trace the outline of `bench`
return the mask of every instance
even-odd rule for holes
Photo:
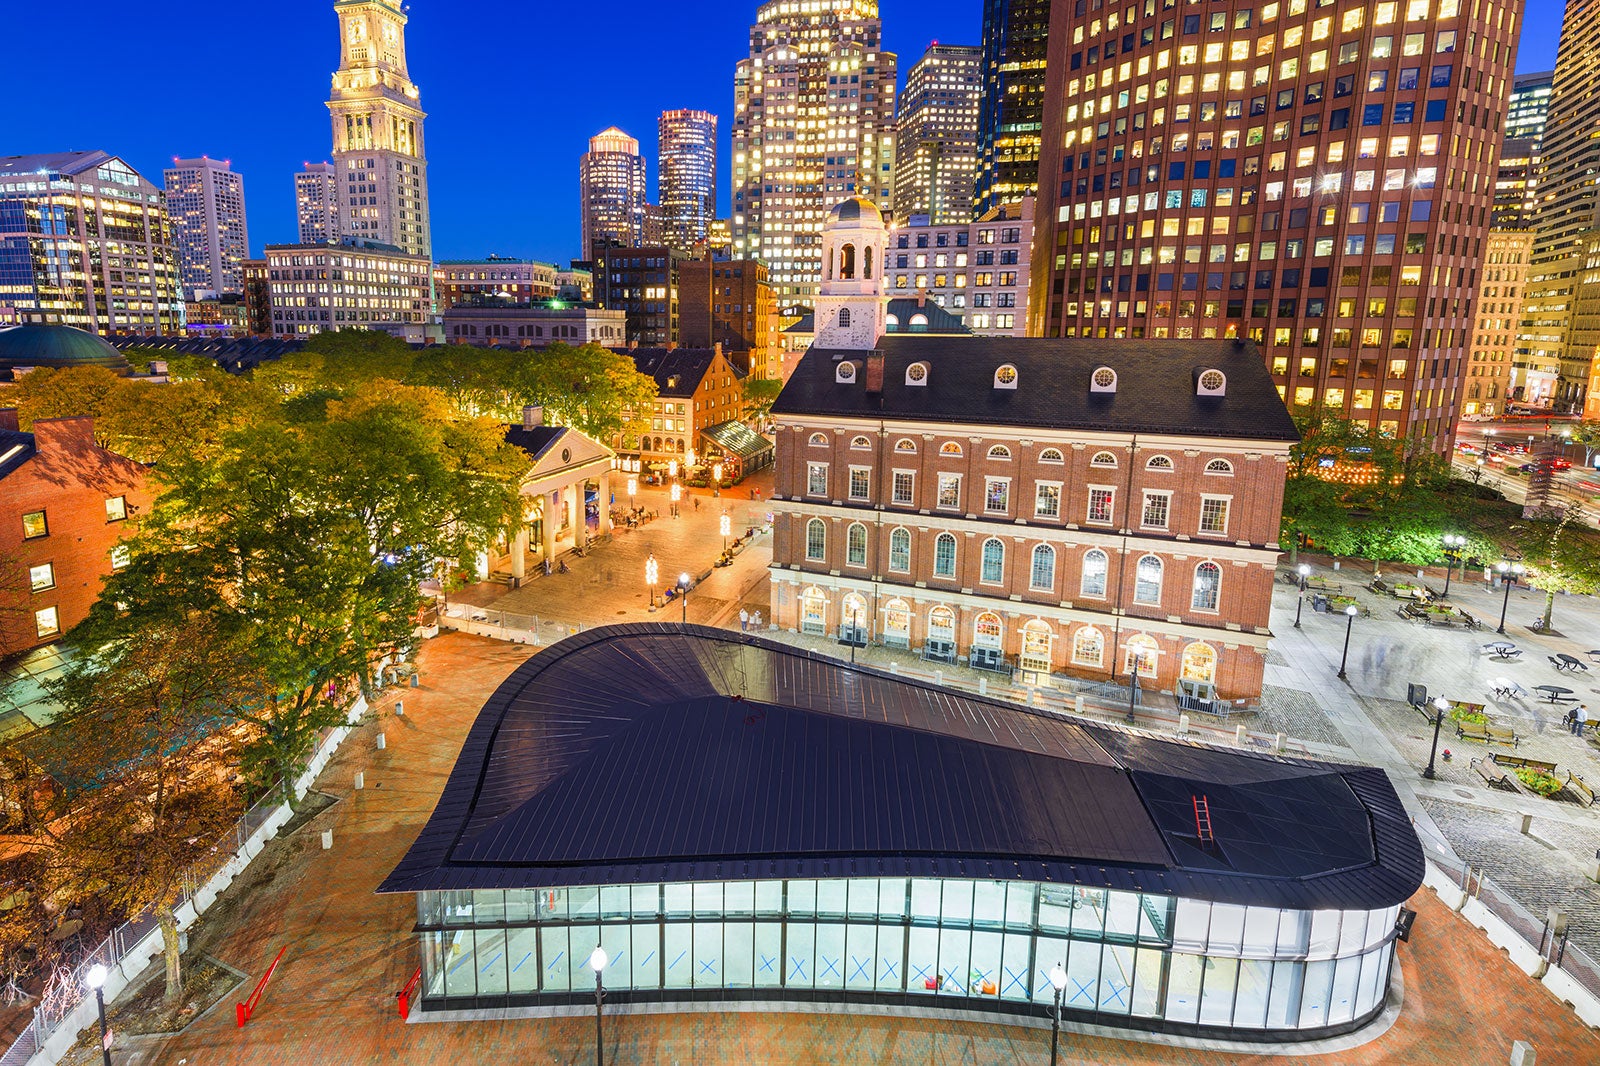
[[[1519,743],[1519,738],[1514,729],[1508,726],[1501,726],[1491,723],[1487,723],[1487,729],[1491,743],[1503,744],[1516,748]]]
[[[1529,758],[1500,752],[1491,753],[1490,757],[1498,766],[1513,768],[1527,768],[1554,775],[1556,766],[1555,762]]]
[[[1456,723],[1456,736],[1460,739],[1480,740],[1486,743],[1490,742],[1492,738],[1488,730],[1487,722],[1463,722]]]
[[[1519,793],[1526,792],[1519,780],[1491,760],[1483,758],[1473,758],[1469,763],[1485,781],[1488,786],[1499,790]]]
[[[1579,777],[1573,773],[1569,772],[1561,790],[1557,795],[1563,795],[1586,807],[1592,807],[1596,799],[1596,793]]]

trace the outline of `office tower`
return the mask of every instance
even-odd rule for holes
[[[338,172],[331,163],[307,163],[302,171],[295,176],[295,185],[299,244],[309,244],[336,241],[340,235],[339,230],[340,218]]]
[[[683,257],[673,249],[657,246],[598,248],[594,263],[594,300],[601,308],[626,312],[626,343],[650,347],[664,346],[678,343],[679,272]]]
[[[122,160],[102,151],[82,151],[0,158],[0,320],[67,325],[98,333],[172,334],[182,332],[183,314],[180,273],[160,190]]]
[[[333,76],[333,89],[328,105],[332,117],[334,160],[339,186],[340,234],[395,245],[410,255],[426,257],[432,255],[423,128],[424,113],[420,110],[418,89],[408,78],[404,34],[408,18],[399,0],[336,0],[335,9],[340,21],[342,47],[340,68]]]
[[[1534,234],[1528,229],[1493,229],[1489,232],[1479,273],[1480,281],[1471,356],[1462,395],[1462,415],[1504,415],[1506,402],[1538,403],[1548,397],[1555,384],[1556,374],[1542,374],[1514,361],[1517,333],[1522,317]]]
[[[1542,140],[1547,121],[1555,71],[1543,71],[1516,75],[1514,79],[1505,125],[1505,139],[1530,139],[1536,142]]]
[[[1032,246],[1035,226],[1034,199],[1031,195],[1018,204],[994,208],[977,221],[943,226],[931,223],[925,215],[916,216],[890,233],[883,264],[883,292],[892,299],[924,298],[943,308],[975,335],[1025,337]]]
[[[974,218],[1000,205],[1015,203],[1037,190],[1041,129],[1045,95],[1045,70],[1051,7],[1049,0],[984,0],[982,53],[983,81],[979,126],[979,153]]]
[[[1080,15],[1058,6],[1051,30],[1040,193],[1029,326],[1050,337],[1249,337],[1257,342],[1289,406],[1353,419],[1436,450],[1448,449],[1467,361],[1520,6],[1443,0],[1383,1],[1341,10],[1310,5],[1141,9],[1127,22],[1121,9]]]
[[[580,160],[580,210],[581,254],[594,257],[597,247],[637,247],[643,242],[646,225],[646,161],[639,153],[638,141],[614,126],[590,138],[589,150]]]
[[[894,219],[900,223],[915,215],[926,215],[934,225],[966,223],[972,219],[977,159],[978,120],[982,81],[982,54],[977,46],[932,44],[909,72],[901,103],[896,142]]]
[[[732,202],[733,258],[764,261],[781,311],[809,305],[821,278],[821,229],[833,204],[858,196],[872,200],[886,213],[892,210],[897,63],[894,54],[880,50],[881,27],[876,0],[816,0],[806,3],[776,2],[763,3],[750,30],[750,55],[736,66]]]
[[[242,263],[248,258],[249,250],[242,176],[231,171],[229,162],[203,158],[187,160],[176,159],[164,175],[166,206],[174,244],[179,256],[182,289],[187,300],[200,300],[199,294],[241,293],[244,285]]]
[[[1494,222],[1495,228],[1518,228],[1531,225],[1536,204],[1543,135],[1549,108],[1553,71],[1519,75],[1515,78],[1508,110],[1496,184]]]
[[[709,112],[689,109],[663,111],[658,122],[658,198],[663,220],[663,242],[688,255],[697,242],[707,240],[711,222],[716,218],[717,198],[716,172],[717,116]]]

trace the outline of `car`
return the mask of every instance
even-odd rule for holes
[[[1532,473],[1538,469],[1537,464],[1529,462],[1521,464],[1513,469],[1522,473]]]
[[[1478,413],[1464,415],[1461,421],[1468,422],[1489,422],[1495,420],[1494,416],[1488,414]]]
[[[1565,458],[1559,457],[1555,457],[1549,460],[1554,470],[1563,471],[1571,469],[1572,465],[1571,461]]]
[[[1478,453],[1480,449],[1476,446],[1467,442],[1459,442],[1456,448],[1465,455],[1474,455]]]

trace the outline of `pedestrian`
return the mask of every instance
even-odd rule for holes
[[[1582,736],[1585,728],[1589,722],[1589,717],[1586,705],[1580,704],[1575,713],[1573,727],[1572,731],[1574,736]]]
[[[753,613],[751,620],[752,628],[756,631],[760,631],[762,624],[762,617],[761,612],[758,610]]]
[[[747,609],[741,608],[739,615],[741,631],[748,631],[750,618],[750,615]]]
[[[699,510],[699,502],[697,496],[693,501],[694,510],[697,511]]]

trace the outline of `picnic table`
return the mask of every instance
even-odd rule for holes
[[[1600,649],[1590,650],[1586,653],[1592,663],[1600,664]]]
[[[1527,691],[1514,681],[1503,677],[1494,679],[1491,683],[1491,691],[1497,699],[1523,699],[1528,695]]]
[[[1506,661],[1514,660],[1522,655],[1522,650],[1510,641],[1493,641],[1483,645],[1482,650],[1491,654],[1492,657]]]
[[[1553,685],[1540,685],[1534,687],[1534,691],[1544,693],[1544,701],[1554,704],[1571,699],[1573,690],[1564,687]]]
[[[1587,671],[1587,665],[1574,656],[1566,653],[1556,653],[1550,660],[1557,670],[1569,672],[1579,670]]]

